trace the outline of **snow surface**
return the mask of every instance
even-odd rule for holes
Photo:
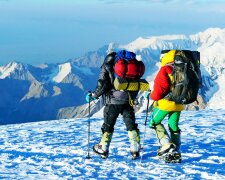
[[[180,127],[182,130],[182,152],[183,160],[181,164],[168,164],[161,162],[155,157],[158,146],[153,130],[147,127],[146,131],[144,148],[142,162],[139,160],[130,160],[129,143],[125,126],[121,118],[118,118],[115,128],[114,134],[110,148],[110,154],[108,159],[104,160],[100,158],[91,151],[90,152],[91,159],[86,159],[88,147],[87,142],[88,118],[50,121],[22,124],[9,125],[1,126],[0,140],[0,179],[72,179],[171,179],[225,179],[225,138],[224,134],[225,124],[225,110],[210,110],[187,112],[182,113],[180,121]],[[101,134],[101,130],[102,118],[91,118],[91,136],[90,147],[97,143]],[[138,114],[137,119],[141,133],[142,142],[143,143],[145,114]]]
[[[0,79],[3,79],[9,76],[11,72],[12,72],[18,67],[18,63],[14,62],[12,62],[8,64],[7,65],[0,68]]]
[[[65,64],[60,64],[59,67],[59,71],[57,75],[53,78],[53,82],[54,81],[58,83],[60,83],[70,72],[71,74],[71,70],[72,68],[70,63],[63,63]]]
[[[211,99],[208,105],[209,107],[218,108],[225,108],[225,88],[224,83],[220,83],[223,82],[225,82],[225,74],[224,74],[220,76],[216,81],[218,88],[217,92],[215,93],[214,94]]]

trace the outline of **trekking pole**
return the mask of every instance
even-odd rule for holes
[[[144,151],[143,152],[145,139],[146,131],[147,121],[148,117],[148,113],[149,109],[151,110],[149,111],[152,111],[154,103],[154,100],[153,102],[150,107],[150,108],[148,108],[149,106],[149,98],[148,96],[147,103],[146,112],[145,125],[144,123],[145,127],[144,132],[143,141],[141,149],[142,149],[142,153],[140,159],[140,163],[141,165],[143,153]]]
[[[142,147],[142,149],[143,149],[145,137],[146,132],[146,128],[148,115],[149,99],[149,96],[147,99],[146,115],[145,120],[144,126],[145,124],[144,135]]]
[[[90,102],[91,102],[89,97],[89,105],[88,109],[89,113],[88,122],[88,152],[86,158],[86,159],[90,159],[91,158],[90,155]],[[91,93],[90,90],[89,93]]]
[[[143,143],[141,149],[142,150],[143,150],[145,138],[146,131],[146,127],[148,114],[149,98],[148,96],[147,101],[146,114],[144,126],[145,125],[143,140]],[[143,154],[142,152],[140,160],[140,165],[141,163]]]

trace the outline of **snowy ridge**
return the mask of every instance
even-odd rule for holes
[[[60,83],[70,72],[71,74],[71,68],[72,70],[71,65],[70,63],[66,63],[64,64],[60,64],[59,67],[59,71],[57,75],[53,78],[53,82],[54,81],[58,83]]]
[[[166,35],[164,36],[159,36],[144,38],[140,37],[138,38],[134,41],[126,45],[123,45],[119,46],[119,48],[124,49],[128,49],[135,52],[139,50],[141,50],[147,48],[154,50],[160,49],[162,50],[166,48],[167,49],[174,46],[175,42],[175,41],[188,40],[188,37],[184,35]]]
[[[1,140],[0,149],[0,157],[1,161],[0,172],[0,179],[77,179],[221,179],[225,179],[225,150],[224,146],[225,142],[224,135],[225,110],[203,110],[205,111],[182,112],[180,122],[180,127],[182,131],[182,143],[181,148],[183,160],[181,164],[167,164],[159,161],[156,157],[156,153],[158,146],[154,131],[147,126],[146,130],[144,146],[142,153],[143,157],[140,165],[140,160],[131,160],[130,155],[129,142],[126,129],[124,124],[122,118],[118,118],[116,125],[109,152],[110,153],[108,159],[104,160],[100,158],[90,150],[91,159],[86,159],[88,148],[87,142],[88,118],[70,119],[21,124],[2,126],[0,136]],[[91,132],[90,147],[98,143],[101,133],[102,118],[91,118]],[[144,124],[145,114],[139,114],[136,121],[139,125],[141,140],[141,144],[143,141],[145,125]]]
[[[8,64],[7,65],[0,68],[1,73],[0,78],[1,79],[3,79],[9,76],[10,76],[11,73],[16,69],[21,69],[21,65],[16,62],[12,62]]]
[[[195,35],[190,36],[192,41],[196,43],[198,45],[198,49],[201,53],[201,62],[206,68],[210,68],[213,66],[220,67],[222,64],[224,68],[225,56],[225,55],[223,52],[223,51],[225,44],[225,29],[214,28],[210,28],[203,32],[201,32]]]

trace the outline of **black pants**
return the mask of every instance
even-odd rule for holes
[[[102,126],[102,132],[108,132],[112,133],[114,130],[114,126],[119,115],[120,113],[123,117],[123,119],[127,129],[127,131],[136,130],[138,130],[137,126],[138,126],[135,122],[135,115],[133,107],[132,107],[128,104],[107,104],[104,109],[104,122]]]

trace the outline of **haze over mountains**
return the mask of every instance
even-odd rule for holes
[[[224,95],[225,91],[225,55],[224,51],[225,47],[225,29],[211,28],[190,36],[184,35],[170,35],[139,38],[125,45],[111,43],[95,51],[88,52],[84,56],[73,59],[61,64],[44,64],[39,66],[35,66],[18,62],[12,62],[0,67],[0,92],[1,96],[0,107],[0,124],[14,123],[45,120],[49,120],[63,118],[69,118],[87,115],[87,105],[85,105],[85,95],[90,90],[94,90],[101,65],[107,53],[113,50],[127,49],[136,53],[138,58],[142,60],[146,66],[145,76],[150,83],[159,69],[159,58],[161,50],[168,49],[177,49],[198,50],[201,54],[201,67],[203,82],[203,86],[200,91],[201,99],[200,104],[200,108],[225,108],[225,99]],[[102,106],[102,102],[93,105],[92,113],[97,112]]]

